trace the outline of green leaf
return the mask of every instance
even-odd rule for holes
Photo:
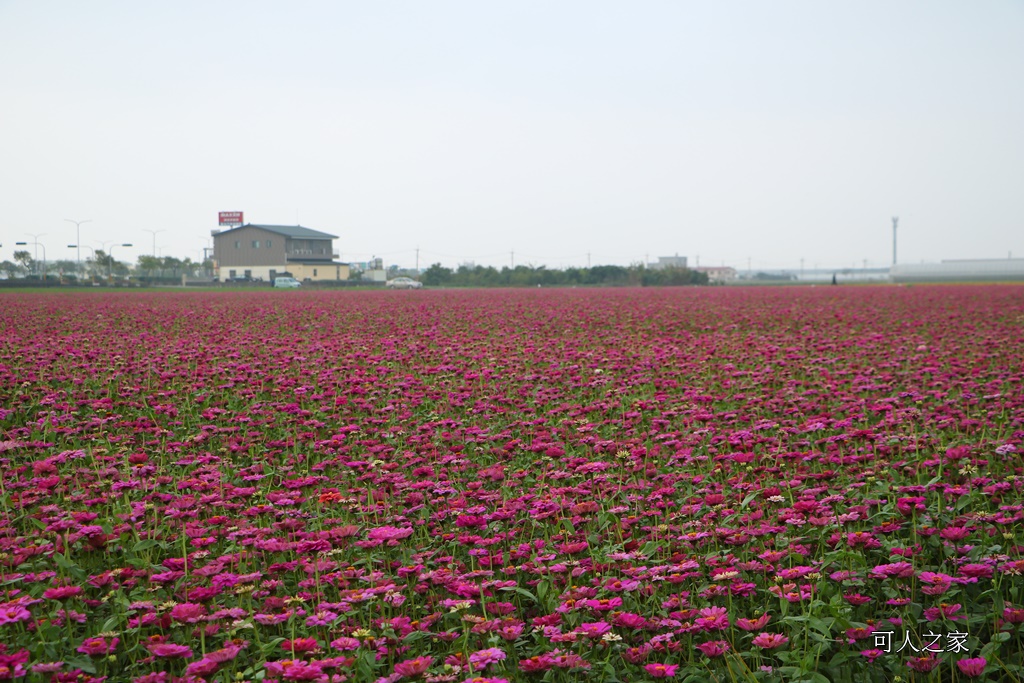
[[[538,598],[528,591],[520,587],[516,586],[506,587],[499,589],[501,591],[511,591],[522,596],[535,603],[539,603]]]
[[[54,552],[53,559],[58,566],[66,570],[70,570],[78,567],[74,563],[67,559],[63,554]]]
[[[808,683],[812,682],[817,683],[832,683],[828,678],[821,674],[816,672],[809,672],[799,679],[803,683]]]
[[[77,668],[89,674],[96,674],[96,669],[94,663],[89,657],[64,657],[63,660],[68,668]]]

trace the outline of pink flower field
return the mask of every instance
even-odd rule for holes
[[[0,312],[0,680],[145,683],[257,681],[730,681],[1017,681],[1024,678],[1024,460],[1024,287],[982,286],[603,289],[376,292],[165,292],[1,294]]]

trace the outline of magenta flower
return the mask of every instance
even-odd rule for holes
[[[434,658],[429,656],[425,656],[403,661],[395,664],[394,669],[394,673],[402,677],[413,677],[424,673],[434,664]]]
[[[943,619],[954,621],[965,619],[964,615],[957,614],[961,608],[961,604],[947,604],[943,603],[938,607],[929,608],[925,609],[923,615],[926,621],[931,622]]]
[[[31,613],[21,604],[8,603],[0,607],[0,625],[11,623],[15,623],[31,619]]]
[[[674,677],[678,668],[678,665],[655,663],[644,665],[644,670],[651,676],[654,678],[667,678]]]
[[[770,614],[766,613],[756,619],[740,618],[736,619],[736,626],[742,630],[747,631],[759,631],[767,626],[771,618]]]
[[[924,655],[926,656],[912,657],[907,660],[907,666],[915,671],[922,672],[928,672],[935,668],[940,662],[940,660],[931,655]]]
[[[204,677],[216,672],[221,664],[209,658],[204,658],[197,661],[189,663],[184,672],[189,675]]]
[[[729,626],[728,610],[723,607],[710,607],[701,609],[699,612],[700,617],[695,620],[695,626],[705,631],[720,630],[726,630]]]
[[[176,658],[190,658],[193,653],[189,647],[172,643],[158,643],[149,645],[148,649],[154,656],[171,659]]]
[[[987,659],[978,657],[980,658],[969,658],[961,659],[956,662],[957,666],[963,674],[969,677],[978,677],[982,675],[987,664]]]
[[[281,676],[284,680],[307,681],[317,681],[322,680],[324,673],[323,669],[320,665],[311,662],[309,663],[299,660],[282,660],[273,662],[266,662],[264,665],[266,671],[275,676]]]
[[[504,660],[506,656],[505,652],[499,648],[489,648],[469,654],[469,661],[475,668],[484,669],[491,664]]]
[[[331,647],[337,650],[347,651],[356,649],[359,645],[358,639],[354,638],[348,638],[342,637],[331,641]]]
[[[58,600],[62,600],[82,594],[82,588],[78,586],[64,586],[60,587],[50,588],[43,592],[43,597],[47,599]]]
[[[730,647],[727,641],[709,641],[696,646],[702,653],[709,657],[717,657],[722,655],[729,651]]]
[[[585,622],[580,624],[575,631],[589,638],[599,638],[612,630],[612,626],[604,621],[599,621],[597,622]]]
[[[205,607],[199,604],[187,603],[181,603],[174,606],[171,611],[171,619],[180,623],[195,623],[204,619],[207,613]]]
[[[109,641],[102,637],[95,637],[84,640],[80,646],[75,651],[93,657],[100,657],[112,654],[116,649],[119,642],[119,638],[113,638]]]
[[[755,637],[752,642],[753,645],[764,649],[774,649],[783,645],[790,641],[787,637],[780,634],[774,634],[765,632],[761,632]]]

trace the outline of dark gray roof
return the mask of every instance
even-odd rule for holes
[[[295,258],[289,257],[286,262],[290,264],[293,263],[303,265],[309,265],[313,266],[317,265],[328,266],[332,265],[335,266],[346,266],[350,265],[349,263],[330,260],[321,260],[305,258]]]
[[[291,238],[308,239],[337,239],[338,236],[326,233],[301,226],[268,225],[262,224],[245,224],[216,234],[218,236],[249,227],[261,229]]]

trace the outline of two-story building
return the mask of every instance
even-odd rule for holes
[[[228,230],[213,231],[214,257],[217,267],[217,280],[224,281],[239,278],[261,279],[271,281],[279,275],[289,275],[301,281],[347,280],[349,276],[349,265],[334,260],[340,255],[333,247],[333,241],[337,236],[300,226],[245,224]]]

